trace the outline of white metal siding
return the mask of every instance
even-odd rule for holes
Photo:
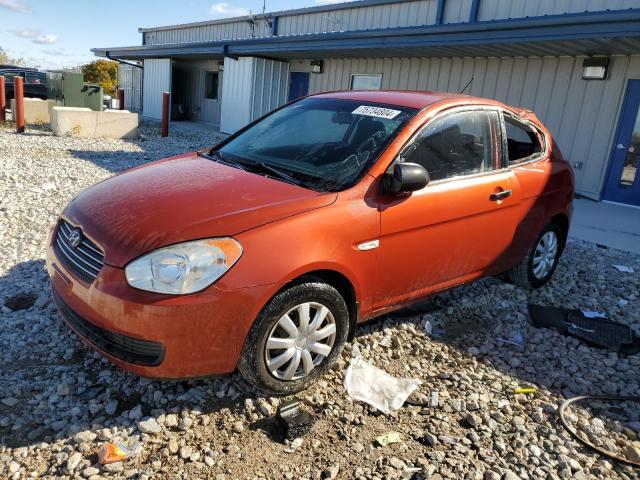
[[[447,0],[445,4],[443,23],[458,23],[469,22],[472,0]]]
[[[434,24],[436,19],[437,0],[406,0],[386,4],[357,6],[321,11],[299,12],[290,14],[283,13],[278,18],[278,36],[371,29]],[[481,0],[478,15],[478,20],[487,20],[594,11],[640,8],[640,0]],[[174,43],[185,43],[267,37],[272,36],[271,29],[265,20],[258,15],[253,29],[247,19],[229,19],[229,21],[195,24],[160,28],[144,32],[146,44],[151,45]],[[472,0],[446,0],[443,23],[457,23],[469,21]]]
[[[124,106],[126,110],[138,112],[142,110],[142,85],[143,69],[124,64],[120,64],[118,74],[118,87],[124,90]]]
[[[640,8],[640,0],[481,0],[478,16],[479,20],[486,20],[510,18],[520,18],[530,16],[537,16],[570,13],[576,13],[588,11],[597,11],[612,10],[634,8]]]
[[[143,103],[143,115],[155,119],[161,119],[162,113],[162,93],[166,91],[171,92],[171,78],[172,68],[170,59],[149,59],[144,61],[144,80]]]
[[[435,24],[437,0],[407,0],[389,4],[364,6],[326,11],[291,14],[278,16],[278,36],[330,32]],[[272,35],[270,29],[265,20],[257,16],[254,31],[246,20],[231,20],[227,22],[201,25],[188,25],[145,32],[145,40],[148,45],[175,43],[187,43],[209,41],[268,37]]]
[[[627,79],[640,78],[640,56],[613,56],[610,67],[611,77],[604,81],[585,81],[581,79],[583,57],[479,58],[365,59],[325,59],[323,75],[311,75],[310,93],[348,88],[351,73],[383,73],[382,88],[432,90],[460,92],[470,79],[475,78],[465,93],[499,100],[508,104],[532,109],[551,131],[565,157],[574,162],[582,162],[583,168],[575,171],[578,192],[594,197],[598,196],[603,182],[612,146],[612,141]]]
[[[295,35],[311,33],[360,30],[378,28],[390,28],[404,26],[429,25],[435,23],[437,4],[437,0],[419,0],[400,2],[391,4],[370,6],[329,11],[294,15],[284,15],[279,18],[278,29],[279,35]]]
[[[222,133],[233,133],[252,121],[286,102],[288,93],[289,69],[288,63],[252,57],[242,57],[236,61],[225,57],[224,70],[225,80],[222,90],[222,107],[220,129]]]
[[[251,120],[258,118],[283,104],[287,102],[289,82],[289,64],[285,62],[256,58],[254,64],[254,69],[252,85],[252,101]]]
[[[222,89],[222,103],[220,127],[221,132],[226,133],[233,133],[250,121],[252,104],[251,92],[253,77],[253,66],[254,58],[250,57],[244,57],[237,60],[238,61],[225,57],[224,64],[225,81]]]

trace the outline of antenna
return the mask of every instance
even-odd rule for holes
[[[263,4],[262,15],[265,21],[266,25],[270,28],[272,28],[272,20],[270,16],[267,16],[266,11],[266,0],[263,0]]]
[[[473,74],[471,78],[469,81],[461,91],[460,94],[463,94],[467,88],[468,87],[470,86],[474,79],[474,78]]]

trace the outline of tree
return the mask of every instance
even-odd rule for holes
[[[117,83],[118,63],[114,61],[99,59],[101,60],[96,60],[81,67],[85,82],[98,84],[103,87],[104,93],[113,96],[116,94]]]
[[[19,66],[25,66],[25,60],[22,58],[14,58],[10,57],[0,46],[0,64],[14,65]]]

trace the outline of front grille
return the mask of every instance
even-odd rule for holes
[[[88,283],[92,283],[96,278],[104,263],[104,255],[97,245],[96,245],[83,235],[81,229],[72,226],[64,220],[60,220],[55,236],[54,247],[57,255],[71,271],[75,275]],[[74,247],[70,241],[70,237],[76,230],[80,236],[80,242]]]
[[[128,363],[144,366],[157,366],[164,360],[165,348],[163,344],[156,342],[136,339],[98,327],[82,317],[61,299],[60,295],[53,290],[53,299],[65,319],[76,332],[96,347],[117,358]]]

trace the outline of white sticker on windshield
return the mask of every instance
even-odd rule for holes
[[[360,106],[351,113],[356,114],[381,118],[392,119],[402,112],[401,111],[379,107],[369,106]]]

